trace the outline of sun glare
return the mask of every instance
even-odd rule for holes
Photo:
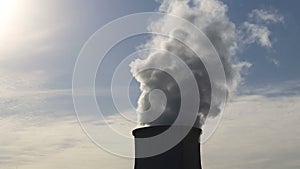
[[[0,27],[3,28],[11,18],[13,15],[16,7],[17,1],[18,0],[0,0]]]

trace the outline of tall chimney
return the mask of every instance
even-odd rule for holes
[[[201,129],[194,127],[190,129],[188,133],[178,144],[174,146],[170,149],[160,154],[149,157],[142,158],[138,156],[141,154],[145,154],[146,153],[141,151],[146,151],[150,149],[149,145],[145,145],[145,142],[141,142],[138,138],[144,138],[156,136],[166,131],[170,126],[149,126],[151,127],[138,128],[132,131],[135,138],[135,154],[136,156],[134,169],[202,169],[201,165],[200,152],[200,145],[199,140],[201,132]],[[176,127],[175,133],[182,134],[182,127]],[[168,140],[158,140],[159,144],[168,142]]]

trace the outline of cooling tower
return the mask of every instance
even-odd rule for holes
[[[200,148],[199,137],[200,139],[201,129],[194,127],[190,129],[188,133],[177,145],[173,146],[168,150],[160,154],[149,157],[141,158],[137,158],[142,154],[146,154],[143,151],[151,150],[152,148],[154,149],[157,147],[149,147],[146,142],[141,142],[139,138],[147,138],[155,136],[166,131],[170,126],[149,126],[151,127],[138,128],[132,131],[135,138],[135,154],[136,156],[134,169],[201,169]],[[156,144],[159,144],[158,147],[164,145],[171,140],[165,139],[163,140],[158,140]],[[177,134],[182,134],[182,127],[176,127],[174,134],[179,133]]]

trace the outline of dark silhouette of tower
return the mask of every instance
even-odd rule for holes
[[[135,165],[134,169],[202,169],[201,165],[200,152],[200,145],[199,140],[201,133],[201,129],[192,127],[189,131],[187,135],[176,145],[167,151],[157,155],[149,157],[141,158],[135,158]],[[152,137],[160,134],[161,133],[166,131],[170,126],[149,126],[151,127],[138,128],[132,131],[135,138],[135,151],[136,157],[139,157],[139,154],[142,154],[150,148],[149,145],[144,145],[145,143],[139,142],[137,138],[143,138]],[[181,127],[176,127],[175,132],[182,132]],[[159,140],[159,142],[164,143],[168,142],[168,140]]]

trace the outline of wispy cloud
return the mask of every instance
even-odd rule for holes
[[[278,10],[274,8],[268,10],[266,9],[255,9],[251,11],[248,15],[248,20],[242,23],[238,29],[241,48],[242,48],[247,45],[256,44],[264,48],[268,49],[268,51],[274,51],[273,46],[274,41],[272,35],[271,27],[275,24],[283,24],[284,22],[284,17],[280,14]],[[274,65],[279,66],[280,64],[279,60],[272,57],[269,57],[269,61],[274,64]]]
[[[249,14],[249,18],[251,18],[255,20],[256,22],[273,23],[283,23],[284,21],[284,17],[280,14],[279,14],[278,10],[274,9],[268,9],[270,10],[262,9],[255,9]]]
[[[274,24],[283,23],[285,18],[281,15],[279,13],[276,9],[271,10],[259,9],[253,9],[248,15],[248,21],[245,21],[241,26],[239,32],[240,30],[241,42],[243,44],[251,44],[256,43],[261,46],[264,47],[268,48],[272,48],[271,34],[272,34],[271,30],[269,28],[270,24]]]
[[[271,31],[266,26],[262,25],[255,24],[247,22],[244,22],[241,28],[245,34],[243,37],[244,37],[243,42],[245,44],[251,44],[256,43],[263,47],[272,48],[272,44],[270,39]]]

